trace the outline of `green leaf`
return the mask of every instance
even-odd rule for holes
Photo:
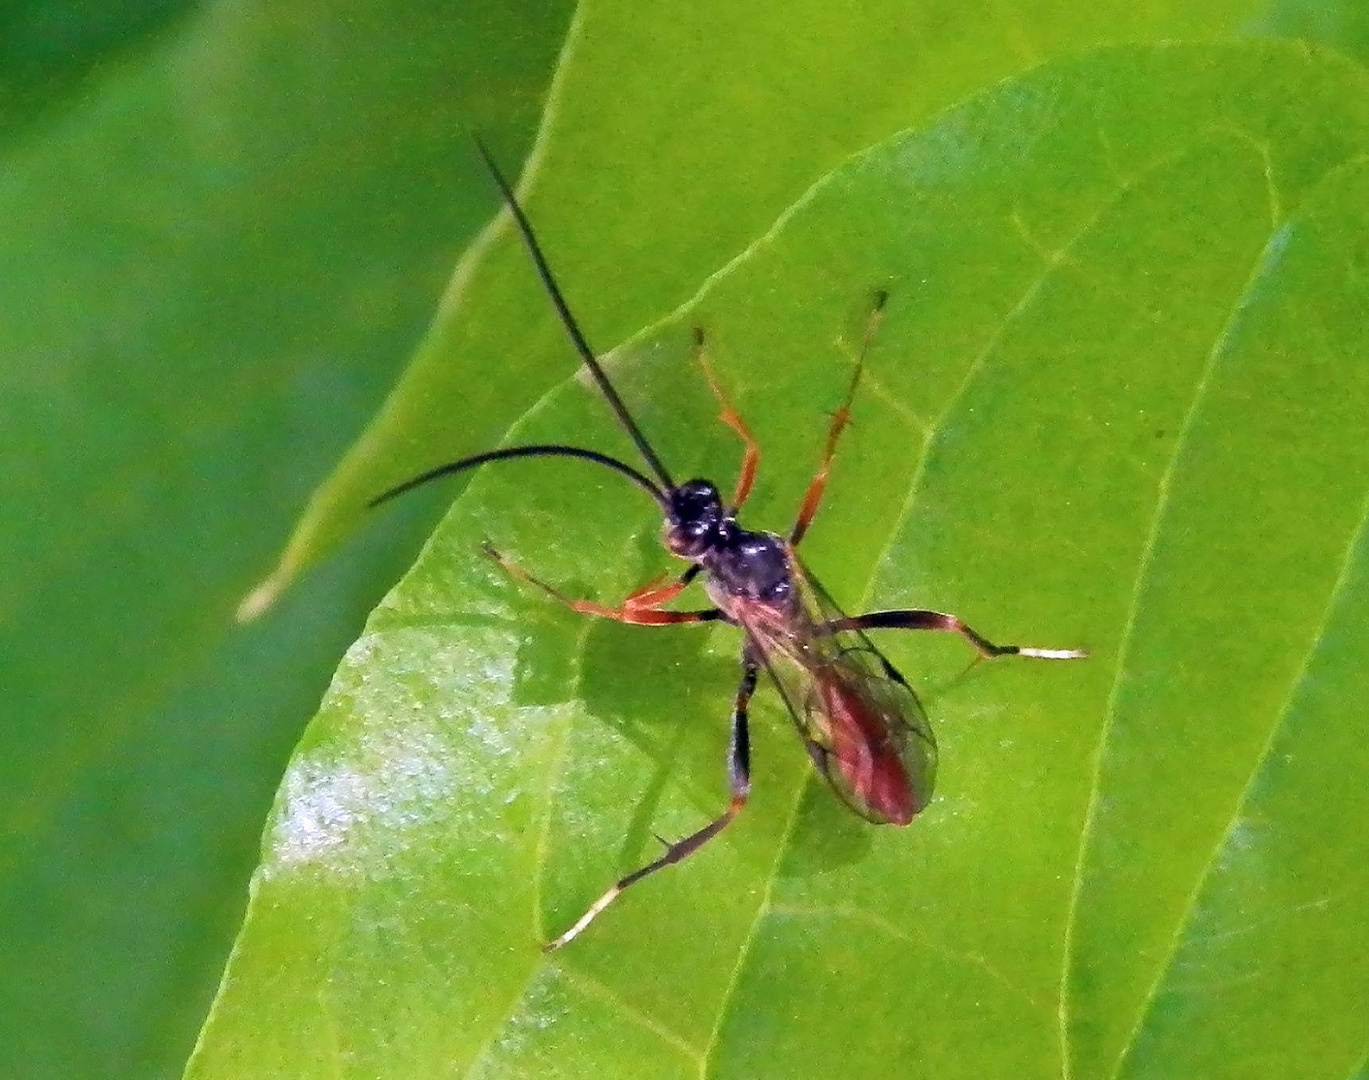
[[[927,606],[955,612],[995,640],[1093,650],[1085,663],[1003,661],[972,668],[962,642],[886,633],[881,643],[920,690],[939,736],[943,766],[936,801],[907,831],[862,824],[820,784],[773,695],[756,705],[754,798],[739,822],[700,854],[630,890],[572,945],[547,958],[536,945],[569,925],[611,880],[722,809],[725,730],[739,642],[731,627],[652,630],[578,618],[478,557],[482,538],[572,594],[614,599],[667,566],[650,504],[621,479],[574,462],[509,463],[481,471],[347,658],[284,779],[243,932],[189,1075],[832,1076],[1345,1076],[1363,1064],[1366,1021],[1369,749],[1356,718],[1364,690],[1369,381],[1364,316],[1369,295],[1369,78],[1351,63],[1290,46],[1120,48],[1044,67],[873,148],[817,183],[678,314],[624,345],[608,361],[624,395],[674,472],[730,479],[739,453],[690,357],[690,329],[705,326],[719,375],[767,451],[747,521],[784,530],[807,482],[877,287],[892,295],[806,559],[848,607]],[[571,379],[528,412],[512,441],[562,440],[627,453],[601,400]]]
[[[232,609],[287,533],[301,503],[375,409],[429,318],[457,251],[489,214],[489,194],[451,179],[463,170],[478,178],[458,126],[490,95],[489,124],[511,142],[529,138],[568,12],[538,1],[449,15],[409,0],[229,0],[197,5],[153,35],[128,40],[158,3],[71,4],[28,0],[0,14],[0,486],[0,1029],[0,1076],[30,1080],[179,1075],[240,924],[264,815],[304,721],[313,711],[341,652],[419,545],[420,514],[401,513],[293,597],[270,622],[241,631]],[[14,86],[31,78],[55,95],[36,105]],[[82,53],[92,38],[107,41],[108,55]]]
[[[1105,2],[1084,7],[1047,2],[950,9],[891,1],[853,6],[814,0],[771,6],[708,0],[669,10],[624,0],[585,0],[577,9],[524,185],[525,196],[592,342],[616,342],[687,301],[704,278],[757,238],[813,181],[859,150],[927,118],[965,96],[1049,58],[1107,41],[1209,37],[1233,32],[1263,8],[1244,0],[1205,4]],[[245,615],[265,608],[301,572],[367,520],[369,499],[406,476],[493,442],[567,370],[561,332],[524,273],[524,256],[507,229],[497,226],[466,253],[431,331],[384,409],[311,502],[274,571],[244,603]]]

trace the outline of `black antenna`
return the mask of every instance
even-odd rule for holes
[[[578,325],[554,277],[537,240],[532,227],[510,186],[479,137],[472,133],[471,137],[482,160],[498,187],[515,220],[522,239],[532,259],[539,278],[555,307],[565,330],[621,424],[636,445],[643,458],[667,490],[675,488],[674,482],[632,417],[598,361]]]
[[[580,459],[605,466],[632,480],[647,491],[665,511],[670,507],[668,497],[651,479],[620,460],[596,451],[557,444],[539,444],[514,447],[485,452],[435,467],[396,486],[371,499],[367,504],[371,509],[428,482],[494,461],[531,457],[567,457]]]

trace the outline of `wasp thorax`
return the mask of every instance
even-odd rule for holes
[[[710,571],[725,593],[760,601],[772,605],[784,605],[792,595],[792,573],[786,545],[781,538],[771,533],[740,531],[718,550],[710,561]]]
[[[670,507],[663,532],[664,545],[675,555],[685,558],[698,558],[715,544],[725,515],[718,490],[711,482],[704,480],[691,480],[671,490],[669,494]]]

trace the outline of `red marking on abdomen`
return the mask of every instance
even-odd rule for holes
[[[896,744],[882,719],[863,698],[836,680],[824,680],[819,683],[824,708],[829,719],[835,765],[857,799],[869,810],[871,816],[892,824],[907,825],[922,806],[914,792]]]

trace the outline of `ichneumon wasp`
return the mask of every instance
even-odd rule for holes
[[[377,496],[373,507],[430,481],[494,462],[525,458],[577,458],[613,470],[645,490],[664,515],[662,539],[667,551],[690,564],[673,584],[646,584],[616,606],[570,598],[485,545],[485,553],[511,575],[533,585],[576,612],[646,626],[722,621],[742,629],[741,678],[734,699],[728,755],[729,804],[713,822],[667,847],[661,856],[616,882],[567,930],[543,947],[549,951],[569,943],[629,886],[691,855],[724,830],[746,804],[750,787],[749,704],[764,670],[775,684],[816,767],[838,796],[856,813],[872,823],[906,825],[930,800],[936,765],[936,745],[925,713],[907,681],[870,640],[866,631],[889,629],[948,631],[963,636],[982,658],[1016,655],[1046,659],[1081,659],[1083,651],[994,644],[953,615],[927,610],[889,610],[846,616],[797,557],[797,549],[820,505],[840,435],[846,426],[866,354],[886,304],[886,293],[877,294],[843,403],[831,420],[822,457],[788,536],[748,530],[736,519],[752,488],[761,454],[755,439],[726,396],[708,360],[702,330],[695,333],[696,357],[721,408],[721,419],[744,443],[743,460],[731,500],[724,502],[716,485],[703,478],[676,483],[634,420],[586,340],[555,279],[529,221],[510,186],[479,139],[475,146],[511,213],[524,246],[570,340],[618,420],[639,451],[651,475],[599,451],[558,444],[524,445],[493,450],[435,467]],[[665,607],[699,578],[713,607],[685,612]]]

